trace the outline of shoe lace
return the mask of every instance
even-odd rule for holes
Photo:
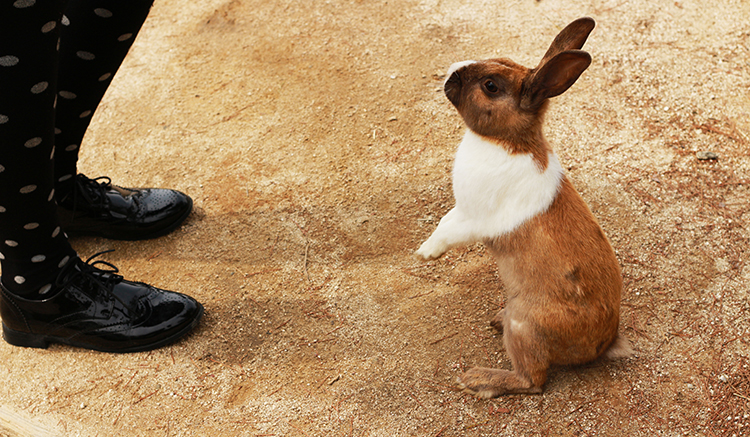
[[[92,284],[118,301],[129,310],[133,312],[133,308],[112,292],[114,285],[124,280],[123,276],[116,274],[120,271],[116,266],[106,261],[94,259],[100,256],[115,250],[107,250],[96,253],[84,261],[77,257],[72,257],[59,273],[55,283],[56,287],[64,288],[77,281],[87,281]],[[99,268],[105,265],[106,269]]]
[[[73,211],[75,214],[79,201],[78,196],[81,196],[84,201],[88,204],[89,208],[96,209],[102,209],[107,207],[107,192],[112,186],[110,177],[103,176],[91,179],[82,174],[76,174],[75,187],[73,191]],[[102,252],[96,255],[98,255],[106,252]],[[103,180],[104,182],[99,182]]]

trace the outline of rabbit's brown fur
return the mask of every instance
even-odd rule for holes
[[[460,380],[467,389],[488,398],[507,393],[538,393],[546,381],[547,369],[552,365],[569,365],[586,363],[599,357],[613,344],[618,334],[621,279],[619,266],[607,239],[593,216],[570,182],[565,177],[559,194],[547,212],[532,219],[512,233],[485,242],[496,258],[500,275],[504,282],[507,297],[505,307],[493,320],[493,326],[502,326],[506,350],[512,361],[514,372],[488,369],[471,369]],[[507,386],[488,384],[488,380],[498,379],[498,375],[504,375],[502,379]]]

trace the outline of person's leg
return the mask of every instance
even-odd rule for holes
[[[0,2],[0,260],[2,267],[2,283],[10,290],[19,295],[47,294],[51,289],[58,273],[68,260],[75,255],[60,227],[55,211],[53,173],[53,149],[58,60],[58,43],[65,0],[48,1],[18,0]]]
[[[58,85],[58,42],[65,0],[0,0],[0,268],[0,315],[4,340],[16,346],[45,347],[52,342],[111,352],[133,352],[153,349],[177,340],[196,326],[203,312],[203,306],[188,296],[155,288],[148,285],[124,280],[112,265],[102,270],[100,261],[81,261],[70,245],[58,219],[54,185],[53,143]]]
[[[153,0],[69,0],[61,28],[59,81],[56,126],[55,176],[58,200],[72,191],[80,145],[94,113],[148,15]]]
[[[183,193],[166,189],[128,189],[115,186],[107,177],[90,179],[77,172],[77,161],[82,140],[94,113],[148,15],[153,0],[69,0],[61,25],[60,62],[58,77],[58,98],[56,119],[55,158],[55,188],[62,228],[70,235],[92,235],[115,239],[138,240],[159,237],[177,228],[192,210],[192,200]]]

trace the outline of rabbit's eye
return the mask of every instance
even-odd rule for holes
[[[484,87],[489,93],[494,94],[499,93],[500,89],[493,80],[488,80],[484,82]]]

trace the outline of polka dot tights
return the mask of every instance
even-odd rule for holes
[[[148,14],[153,0],[0,0],[0,253],[1,279],[4,286],[17,295],[42,298],[54,290],[58,272],[75,254],[57,220],[55,199],[63,197],[72,190],[80,144],[94,112]]]

